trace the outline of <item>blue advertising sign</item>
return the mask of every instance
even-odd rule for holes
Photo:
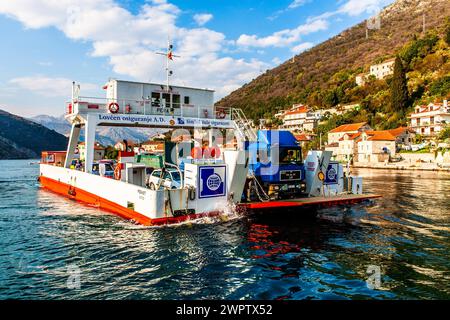
[[[199,188],[200,186],[199,198],[208,198],[226,196],[226,166],[204,166],[199,168]]]
[[[338,184],[339,167],[339,163],[335,162],[330,162],[327,169],[325,177],[324,185],[333,185]]]

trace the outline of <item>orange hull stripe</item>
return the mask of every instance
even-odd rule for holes
[[[316,201],[305,202],[287,201],[275,201],[252,203],[244,203],[239,206],[250,209],[268,209],[282,207],[299,207],[318,206],[316,207],[325,206],[332,206],[346,204],[352,204],[357,203],[371,199],[380,198],[380,195],[369,195],[352,198],[343,198],[319,199]]]
[[[129,220],[133,220],[140,224],[147,226],[154,225],[160,225],[178,223],[188,220],[209,216],[208,217],[218,216],[221,212],[213,212],[187,215],[176,217],[172,217],[152,219],[130,209],[124,207],[118,204],[88,192],[79,188],[74,188],[69,185],[44,176],[40,176],[40,183],[45,188],[74,200],[90,204],[113,213],[121,217]]]

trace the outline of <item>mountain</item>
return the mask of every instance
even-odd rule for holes
[[[39,124],[21,117],[14,115],[0,109],[0,159],[16,159],[39,158],[42,150],[66,150],[68,139],[64,136]]]
[[[115,127],[98,127],[96,135],[96,140],[104,146],[113,145],[118,141],[122,141],[123,139],[136,142],[144,142],[153,136],[164,132],[164,130],[158,129],[137,128]],[[71,128],[70,124],[63,116],[57,117],[45,115],[38,115],[29,119],[48,128],[56,131],[66,136],[69,136]]]
[[[34,117],[30,118],[30,120],[40,124],[48,128],[66,136],[70,135],[71,126],[69,122],[64,118],[64,115],[57,117],[46,115],[39,115]]]
[[[399,0],[382,10],[380,14],[381,28],[368,31],[368,39],[366,35],[366,22],[362,22],[342,32],[338,35],[301,54],[273,69],[266,72],[221,100],[218,105],[242,108],[251,119],[258,119],[272,115],[280,108],[286,108],[295,103],[306,103],[311,106],[322,109],[341,104],[359,103],[367,96],[367,92],[355,92],[358,94],[347,94],[352,90],[357,91],[354,79],[357,74],[368,71],[370,65],[393,57],[397,54],[410,42],[422,37],[424,13],[426,32],[435,32],[442,35],[446,19],[450,14],[449,0]],[[448,66],[448,61],[445,55],[441,55],[447,64],[434,77],[442,77],[449,73]],[[431,64],[425,72],[432,74],[434,70]],[[421,54],[420,50],[416,54],[419,58]],[[410,66],[414,69],[414,60]],[[431,81],[440,80],[431,77]],[[425,83],[424,90],[429,90]]]

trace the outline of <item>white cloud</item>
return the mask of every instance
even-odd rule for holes
[[[39,64],[37,65],[44,67],[50,67],[54,64],[52,62],[48,61],[41,61],[37,63]]]
[[[294,9],[299,7],[302,6],[308,2],[308,0],[294,0],[293,3],[292,1],[288,7],[288,9]]]
[[[195,14],[193,18],[194,18],[195,22],[200,26],[202,26],[206,24],[208,22],[213,18],[213,15],[211,14]]]
[[[173,83],[185,83],[219,90],[217,96],[221,97],[259,74],[259,70],[266,68],[266,64],[257,60],[244,60],[223,56],[230,44],[223,34],[203,27],[191,29],[183,28],[176,25],[176,21],[181,12],[178,7],[164,0],[149,1],[141,7],[138,13],[134,14],[118,5],[114,0],[93,1],[89,0],[16,0],[12,1],[0,1],[0,13],[18,20],[27,28],[35,28],[54,27],[61,31],[70,39],[92,43],[91,56],[106,57],[116,73],[142,81],[164,81],[165,75],[163,57],[154,54],[165,47],[168,34],[174,43],[176,53],[180,55],[173,63],[174,75],[172,79]],[[14,84],[30,86],[40,94],[51,95],[62,91],[66,79],[47,81],[43,76],[38,79],[22,78],[13,79]],[[212,16],[205,14],[197,17],[199,25],[205,24]],[[46,90],[50,87],[55,90]],[[63,92],[67,97],[67,91]]]
[[[339,13],[343,13],[347,14],[351,16],[355,16],[359,15],[363,13],[375,13],[380,11],[382,7],[393,1],[385,0],[349,0],[341,6],[338,10]]]
[[[274,13],[270,16],[267,18],[271,21],[277,19],[279,16],[288,11],[293,10],[297,8],[302,6],[311,1],[312,0],[293,0],[285,9],[279,10]]]
[[[373,15],[378,14],[381,9],[385,6],[395,1],[393,0],[346,0],[336,11],[326,12],[320,15],[309,19],[309,21],[328,19],[329,18],[338,15],[342,15],[357,16],[364,13],[371,14]]]
[[[65,78],[56,77],[36,76],[30,76],[26,77],[20,77],[12,79],[8,82],[11,84],[26,91],[30,91],[42,96],[49,97],[66,97],[70,95],[72,84],[72,80]],[[82,87],[84,91],[90,91],[98,89],[98,85],[87,83],[81,83],[81,87]]]
[[[306,43],[301,43],[297,45],[292,48],[291,49],[292,52],[296,54],[298,54],[313,47],[314,45],[313,43],[309,42],[304,42]]]
[[[239,37],[236,44],[243,46],[248,47],[283,47],[288,46],[297,42],[301,40],[301,36],[320,31],[328,29],[328,22],[324,20],[315,20],[301,25],[294,29],[288,29],[276,32],[269,36],[259,38],[255,35],[248,35],[244,34]]]

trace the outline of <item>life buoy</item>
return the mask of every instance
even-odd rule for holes
[[[206,147],[203,151],[203,158],[208,159],[210,159],[215,158],[216,159],[220,157],[221,152],[219,147]]]
[[[201,159],[203,156],[203,151],[201,147],[194,147],[191,151],[191,155],[193,159]]]
[[[111,102],[108,107],[109,111],[114,114],[118,112],[119,110],[119,104],[115,102]]]
[[[224,119],[226,117],[226,113],[225,113],[224,109],[217,109],[216,114],[217,119]]]
[[[220,157],[221,152],[219,147],[213,147],[211,148],[210,149],[210,154],[212,158],[216,158],[216,159]]]
[[[115,168],[114,171],[114,176],[115,180],[121,180],[121,173],[122,167],[121,163],[118,163]]]

